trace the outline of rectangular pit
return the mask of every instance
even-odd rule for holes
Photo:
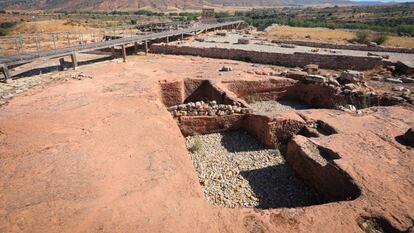
[[[206,198],[210,204],[231,208],[240,207],[251,207],[265,209],[271,208],[294,207],[308,206],[320,203],[318,194],[302,183],[294,174],[286,163],[283,157],[277,149],[267,149],[259,142],[245,131],[240,130],[238,131],[192,136],[186,138],[186,146],[190,151],[190,155],[193,161],[194,167],[198,174],[201,186]]]
[[[303,156],[299,154],[300,146],[286,150],[287,144],[297,134],[327,137],[338,132],[334,128],[322,121],[316,120],[313,127],[302,117],[294,111],[281,111],[274,115],[258,114],[251,113],[250,106],[243,100],[238,98],[242,92],[247,96],[255,91],[254,86],[246,85],[247,89],[243,89],[244,85],[237,84],[239,93],[227,92],[208,80],[191,79],[172,83],[161,82],[161,98],[178,124],[182,133],[186,138],[186,145],[189,151],[202,188],[209,203],[230,208],[241,207],[268,208],[299,207],[339,201],[353,200],[360,195],[359,189],[348,174],[336,168],[335,161],[341,157],[327,148],[312,144],[315,149]],[[285,100],[291,92],[283,89],[285,85],[270,80],[267,84],[260,83],[259,88],[262,92],[255,93],[264,100],[268,99]],[[212,107],[212,101],[216,107],[214,115],[206,113],[201,106]],[[228,106],[238,107],[247,111],[229,112]],[[333,183],[332,179],[340,181],[341,190]],[[176,115],[181,111],[187,111],[186,115]],[[302,167],[312,168],[310,173]],[[324,179],[328,172],[331,179]],[[218,106],[225,107],[225,111],[220,110]],[[296,85],[287,85],[288,89]],[[266,85],[274,86],[275,90]]]

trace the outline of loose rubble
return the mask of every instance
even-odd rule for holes
[[[82,80],[87,78],[92,79],[93,77],[82,72],[79,72],[81,73],[72,74],[71,78],[74,79],[78,80]]]
[[[215,101],[211,101],[207,103],[203,101],[197,101],[169,107],[168,109],[174,117],[187,116],[220,116],[236,114],[245,114],[249,112],[249,109],[243,107],[240,103],[236,102],[232,105],[219,104]]]
[[[243,131],[238,131],[218,134],[199,135],[186,138],[186,147],[193,152],[189,153],[191,157],[201,185],[206,198],[210,204],[233,208],[240,207],[272,208],[302,206],[311,204],[317,202],[317,196],[311,191],[298,179],[293,174],[287,165],[283,157],[278,150],[272,149],[266,149],[252,137],[247,133]],[[192,150],[196,144],[198,151]]]
[[[250,40],[245,38],[239,38],[238,40],[238,44],[249,44],[250,42]]]

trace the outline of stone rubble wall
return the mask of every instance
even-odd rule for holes
[[[322,54],[298,53],[298,52],[291,54],[267,52],[251,51],[239,49],[213,48],[201,48],[186,46],[152,44],[151,47],[151,53],[164,54],[187,55],[224,59],[238,60],[255,63],[266,64],[290,67],[303,67],[309,64],[318,64],[320,68],[329,69],[342,69],[367,70],[384,65],[385,63],[382,58],[376,57],[366,57],[354,56]]]
[[[240,129],[243,124],[243,120],[245,115],[235,114],[236,115],[212,116],[183,116],[179,117],[178,121],[178,125],[183,135],[187,136],[199,134],[206,134],[236,130]]]
[[[246,80],[228,81],[222,82],[228,90],[236,94],[238,98],[254,97],[255,101],[262,100],[271,100],[278,99],[286,95],[286,91],[289,87],[294,86],[297,81],[286,78],[271,78],[273,79],[257,80]]]
[[[271,42],[276,43],[287,43],[302,46],[314,47],[323,48],[335,49],[354,50],[364,51],[381,52],[407,53],[414,53],[414,49],[413,48],[409,48],[387,47],[383,47],[379,46],[375,47],[371,47],[366,45],[356,44],[337,44],[318,42],[311,41],[291,40],[274,40]]]
[[[284,112],[269,116],[265,115],[251,114],[247,114],[244,120],[243,128],[252,135],[253,135],[264,145],[269,148],[274,148],[281,143],[285,143],[298,133],[304,126],[305,128],[306,122],[295,112]]]

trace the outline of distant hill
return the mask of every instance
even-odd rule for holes
[[[299,5],[322,4],[328,3],[331,4],[342,4],[351,3],[347,0],[115,0],[53,0],[0,0],[0,9],[6,9],[13,10],[11,9],[52,10],[109,10],[132,9],[137,9],[146,7],[160,9],[165,9],[169,7],[190,7],[213,6],[215,5],[220,6],[278,6],[289,5]]]
[[[352,3],[354,3],[360,5],[382,5],[387,4],[387,3],[380,1],[356,1]]]
[[[297,5],[307,5],[324,4],[328,3],[329,4],[347,4],[351,3],[350,1],[346,0],[208,0],[209,2],[217,5],[232,6],[276,6]]]

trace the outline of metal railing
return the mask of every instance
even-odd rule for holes
[[[243,21],[229,21],[229,22],[210,24],[197,24],[191,25],[187,28],[180,29],[162,32],[159,32],[142,35],[132,35],[112,40],[105,41],[101,39],[99,42],[89,43],[84,43],[85,39],[83,34],[79,34],[79,39],[75,46],[69,35],[67,38],[67,46],[61,47],[57,46],[58,39],[55,33],[52,37],[52,40],[50,44],[50,49],[46,50],[42,50],[38,49],[38,42],[35,42],[36,50],[27,52],[20,50],[21,40],[16,42],[17,54],[9,56],[0,57],[0,64],[13,65],[19,64],[31,61],[41,57],[45,58],[63,56],[75,52],[88,51],[111,47],[120,45],[124,45],[129,43],[140,42],[147,40],[151,40],[162,39],[168,37],[178,36],[184,34],[192,33],[200,31],[223,27],[231,25],[243,23]]]

